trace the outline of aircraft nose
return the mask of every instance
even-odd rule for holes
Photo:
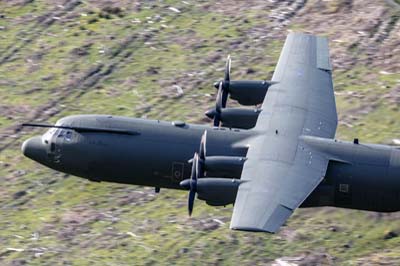
[[[27,157],[38,162],[44,163],[46,160],[46,148],[44,144],[43,144],[40,136],[35,136],[24,141],[21,148],[23,154]]]

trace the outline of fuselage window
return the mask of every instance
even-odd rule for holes
[[[65,136],[65,140],[68,142],[70,142],[72,138],[72,132],[71,131],[67,131]]]
[[[61,138],[62,136],[63,138],[65,134],[65,130],[60,130],[58,136],[57,137]]]
[[[339,184],[339,191],[343,193],[349,193],[349,185],[347,184]]]

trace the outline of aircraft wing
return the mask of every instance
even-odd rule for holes
[[[243,181],[239,187],[235,203],[230,228],[238,230],[276,232],[280,227],[315,188],[325,176],[328,160],[324,155],[307,146],[301,137],[306,135],[330,138],[334,137],[337,125],[337,116],[331,74],[331,66],[329,57],[328,42],[326,38],[306,34],[292,33],[287,37],[272,79],[276,83],[269,88],[260,112],[255,129],[260,135],[251,141],[241,177]]]

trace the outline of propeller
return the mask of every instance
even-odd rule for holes
[[[215,127],[219,127],[221,121],[221,117],[222,109],[224,108],[223,103],[224,94],[223,85],[223,81],[220,81],[219,83],[219,87],[216,100],[216,105],[215,109],[208,110],[205,114],[209,118],[214,120],[214,125]]]
[[[229,54],[226,60],[225,71],[224,76],[224,80],[214,83],[214,86],[218,89],[220,89],[221,85],[220,85],[222,81],[221,106],[223,108],[227,107],[226,106],[227,101],[229,92],[230,79],[231,63],[231,58]]]
[[[188,212],[190,217],[193,211],[195,197],[197,192],[197,180],[204,176],[204,163],[206,155],[206,145],[207,131],[205,131],[202,136],[199,149],[199,153],[195,152],[193,159],[189,160],[192,164],[190,179],[186,179],[179,183],[184,188],[189,190],[188,201]]]
[[[192,169],[189,186],[188,206],[188,212],[190,217],[193,211],[195,197],[197,190],[197,181],[199,177],[200,172],[199,165],[199,156],[197,152],[194,154],[194,158],[192,164]]]
[[[218,82],[214,83],[214,85],[218,90],[216,100],[216,105],[215,109],[210,110],[205,113],[205,115],[211,119],[215,120],[214,121],[213,123],[215,127],[220,127],[222,109],[226,107],[226,105],[229,93],[230,78],[231,62],[231,58],[229,54],[226,61],[224,79]]]

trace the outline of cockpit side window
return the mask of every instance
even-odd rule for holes
[[[65,130],[61,129],[58,134],[57,137],[60,138],[64,137],[66,132]]]
[[[72,138],[72,132],[71,131],[67,131],[65,135],[65,140],[68,142],[70,142]]]
[[[62,129],[58,131],[57,138],[59,138],[64,141],[69,142],[71,141],[73,136],[73,132],[69,130]]]
[[[54,141],[58,143],[67,142],[71,142],[73,139],[73,131],[68,129],[52,128],[50,128],[42,137],[42,139],[43,143],[47,144],[51,144],[51,142],[55,142]]]

